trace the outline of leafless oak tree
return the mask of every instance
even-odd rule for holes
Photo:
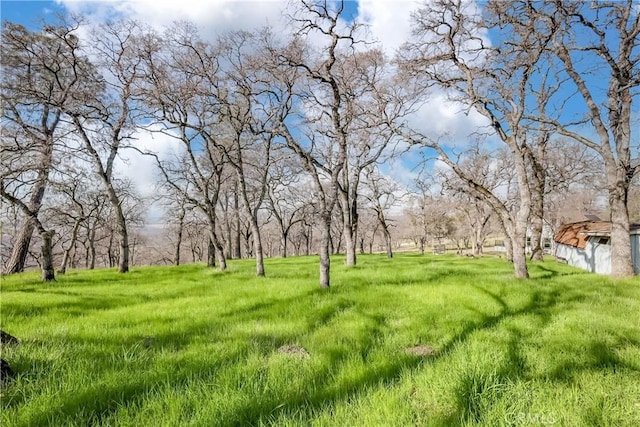
[[[2,36],[2,139],[2,169],[0,173],[0,192],[3,198],[20,207],[25,216],[4,273],[22,272],[33,232],[36,227],[42,238],[43,280],[54,280],[51,241],[53,231],[45,229],[39,215],[53,165],[56,146],[68,133],[62,126],[63,108],[84,103],[92,93],[101,91],[100,84],[83,78],[92,72],[92,66],[79,53],[78,39],[74,34],[78,24],[43,27],[42,32],[32,32],[19,25],[3,21]]]
[[[551,56],[544,64],[556,72],[556,81],[563,81],[568,90],[554,96],[554,102],[546,105],[544,111],[534,110],[530,118],[552,127],[555,132],[579,142],[597,152],[604,162],[612,225],[611,238],[612,276],[633,276],[629,230],[628,195],[631,183],[638,170],[638,158],[637,127],[632,126],[632,103],[638,101],[640,82],[640,16],[636,1],[627,0],[599,2],[572,2],[556,1],[548,3],[514,2],[509,8],[497,1],[491,4],[492,11],[497,17],[503,30],[512,33],[529,33],[531,37],[540,37],[541,32],[551,38],[546,50]],[[516,46],[523,51],[528,47],[521,42],[527,39],[522,38]]]

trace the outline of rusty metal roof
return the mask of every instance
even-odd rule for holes
[[[580,221],[582,222],[571,223],[562,225],[557,233],[555,234],[554,239],[557,243],[573,246],[579,248],[584,249],[590,236],[610,236],[612,224],[610,221]],[[630,230],[633,234],[638,230],[640,230],[640,224],[630,224]]]

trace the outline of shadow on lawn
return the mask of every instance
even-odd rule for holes
[[[305,393],[287,397],[285,403],[281,403],[282,396],[248,404],[236,413],[235,425],[255,425],[274,422],[284,416],[295,416],[305,412],[310,413],[320,411],[330,405],[346,401],[372,386],[391,386],[399,382],[404,372],[418,368],[422,365],[444,360],[466,343],[472,335],[478,332],[492,329],[505,320],[526,315],[534,315],[541,320],[541,326],[547,325],[552,319],[554,308],[559,304],[567,304],[584,299],[579,295],[564,298],[560,290],[533,292],[528,303],[523,308],[511,309],[501,297],[482,287],[473,286],[479,291],[491,297],[502,308],[498,315],[484,315],[483,319],[466,328],[437,351],[436,355],[426,358],[418,357],[398,352],[389,363],[364,369],[360,374],[342,382],[337,386],[331,382],[332,372],[339,372],[349,354],[339,353],[332,359],[331,372],[319,372],[310,382],[318,389],[310,394]],[[456,389],[458,413],[440,421],[445,425],[456,425],[462,423],[482,423],[484,415],[493,402],[501,398],[509,383],[519,379],[532,379],[521,353],[520,347],[525,336],[517,328],[507,327],[510,337],[506,345],[506,362],[496,367],[496,371],[480,374],[471,372],[464,375]],[[591,362],[576,366],[559,366],[560,372],[551,380],[560,380],[570,378],[585,370],[616,369],[635,369],[621,361],[605,343],[592,342],[590,348]],[[383,336],[384,319],[376,319],[377,336]],[[374,346],[368,346],[362,357],[375,350]]]
[[[174,389],[188,388],[190,383],[212,381],[220,367],[237,363],[258,348],[266,356],[279,346],[328,327],[343,313],[356,314],[365,323],[354,346],[328,345],[321,354],[312,354],[312,357],[326,358],[328,368],[316,371],[306,379],[310,387],[295,394],[272,394],[261,396],[259,401],[247,399],[244,405],[227,414],[229,425],[252,425],[275,422],[281,417],[320,412],[328,406],[346,401],[377,385],[392,386],[398,383],[405,372],[446,359],[468,342],[473,334],[492,329],[505,320],[526,315],[533,315],[541,321],[541,327],[550,323],[557,305],[579,302],[586,297],[573,289],[543,288],[529,291],[530,299],[522,308],[511,308],[502,296],[481,286],[472,286],[499,306],[499,314],[489,315],[474,309],[481,319],[467,327],[427,358],[405,354],[401,349],[389,351],[387,363],[365,363],[359,372],[336,381],[336,375],[343,371],[350,358],[358,353],[364,361],[380,350],[379,346],[390,329],[384,316],[370,314],[359,310],[355,301],[337,292],[329,302],[321,301],[322,291],[314,290],[288,298],[274,299],[232,309],[221,314],[216,321],[208,321],[190,325],[190,329],[158,334],[151,350],[136,346],[132,351],[149,354],[152,361],[153,352],[172,348],[177,351],[191,343],[195,337],[209,336],[213,341],[218,336],[213,332],[229,319],[242,323],[286,314],[289,306],[297,302],[307,304],[305,330],[297,333],[282,333],[276,336],[257,332],[227,338],[233,341],[246,340],[246,344],[211,362],[184,360],[181,366],[150,371],[113,386],[107,385],[99,378],[96,383],[75,394],[61,404],[58,413],[65,421],[91,424],[118,411],[124,405],[131,407],[142,404],[149,394],[157,392],[159,388]],[[463,423],[481,423],[492,402],[501,399],[510,381],[532,378],[521,352],[521,346],[526,337],[518,328],[505,326],[509,334],[505,352],[505,360],[490,373],[463,372],[456,388],[458,414],[439,421],[445,426]],[[588,348],[589,361],[578,365],[560,363],[545,378],[555,381],[566,381],[585,369],[605,370],[635,369],[622,362],[606,343],[592,340]],[[46,424],[53,414],[43,413],[28,420],[34,425]],[[220,420],[210,419],[201,421],[215,426]],[[144,370],[145,359],[133,360]],[[22,402],[17,396],[9,407]],[[89,341],[85,344],[89,349],[94,343]],[[82,418],[89,413],[95,418]],[[558,274],[551,270],[549,278]]]

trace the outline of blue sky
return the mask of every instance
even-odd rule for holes
[[[58,13],[77,12],[85,14],[94,22],[117,16],[137,19],[157,27],[162,27],[176,20],[191,20],[202,28],[205,37],[230,29],[248,29],[268,23],[282,31],[288,30],[280,21],[285,1],[267,0],[107,0],[100,1],[74,0],[41,1],[21,0],[1,0],[0,5],[1,18],[22,24],[35,31],[41,26],[42,20],[53,21]],[[409,37],[409,16],[418,4],[419,0],[360,0],[347,2],[348,16],[355,17],[368,23],[372,37],[380,41],[390,55]],[[441,95],[434,97],[420,112],[419,123],[428,123],[429,132],[449,133],[451,141],[464,144],[468,139],[468,135],[485,121],[472,112],[467,116],[458,113],[459,108],[448,103]],[[583,108],[582,101],[576,97],[575,101],[563,107],[565,114]],[[412,175],[409,171],[414,163],[402,161],[403,164],[394,165],[392,169],[402,169],[405,176]],[[606,84],[606,79],[590,79],[590,84]],[[639,106],[633,105],[634,116],[639,116]]]
[[[68,12],[66,7],[59,2],[51,0],[2,0],[0,3],[0,16],[3,20],[7,20],[27,26],[29,28],[38,28],[43,19],[47,21],[54,19],[56,14]],[[355,17],[358,13],[358,1],[346,1],[345,8],[347,17]],[[243,0],[247,3],[251,3],[252,1]],[[252,2],[257,4],[260,0]]]
[[[58,13],[65,13],[65,8],[59,4],[53,1],[14,0],[2,0],[0,3],[0,15],[3,20],[7,20],[24,25],[30,28],[38,28],[43,19],[46,21],[51,19]]]

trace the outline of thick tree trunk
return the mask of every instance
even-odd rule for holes
[[[24,271],[24,269],[29,247],[34,230],[39,223],[38,216],[46,190],[48,184],[49,174],[53,156],[53,136],[49,133],[41,158],[41,166],[38,171],[32,193],[28,203],[23,209],[25,216],[21,230],[15,243],[5,269],[5,274],[11,274]],[[57,124],[57,117],[55,121]]]
[[[12,274],[24,271],[24,268],[31,240],[35,227],[35,223],[31,218],[27,217],[23,222],[15,242],[14,242],[10,256],[5,266],[4,274]]]
[[[524,239],[516,236],[513,240],[512,246],[513,248],[513,261],[515,273],[515,278],[528,278],[529,276],[526,261],[525,247],[526,241],[526,236]]]
[[[55,280],[55,271],[53,261],[52,249],[52,245],[53,231],[46,231],[43,229],[39,231],[42,239],[42,245],[41,249],[42,259],[42,281],[51,281]]]
[[[629,217],[626,200],[626,192],[619,188],[615,188],[609,191],[609,202],[611,210],[611,219],[612,223],[611,238],[611,275],[615,277],[629,277],[634,275],[634,271],[631,254],[630,225]]]
[[[320,264],[319,268],[320,272],[320,283],[319,281],[320,288],[330,288],[330,266],[331,244],[331,216],[325,214],[322,220],[321,240],[319,254],[320,260]]]
[[[507,234],[507,236],[504,241],[506,258],[508,262],[513,263],[514,261],[514,252],[512,240]]]
[[[533,261],[543,261],[542,236],[543,222],[541,218],[534,214],[531,219],[531,231],[530,242],[531,252],[530,259]]]
[[[527,221],[528,213],[526,207],[524,210],[522,207],[516,216],[516,223],[513,225],[507,226],[508,236],[511,244],[510,247],[516,278],[528,278],[529,276],[526,260],[526,239]]]
[[[210,238],[208,241],[207,262],[207,267],[211,267],[212,268],[216,267],[216,259],[215,246],[212,240]]]

